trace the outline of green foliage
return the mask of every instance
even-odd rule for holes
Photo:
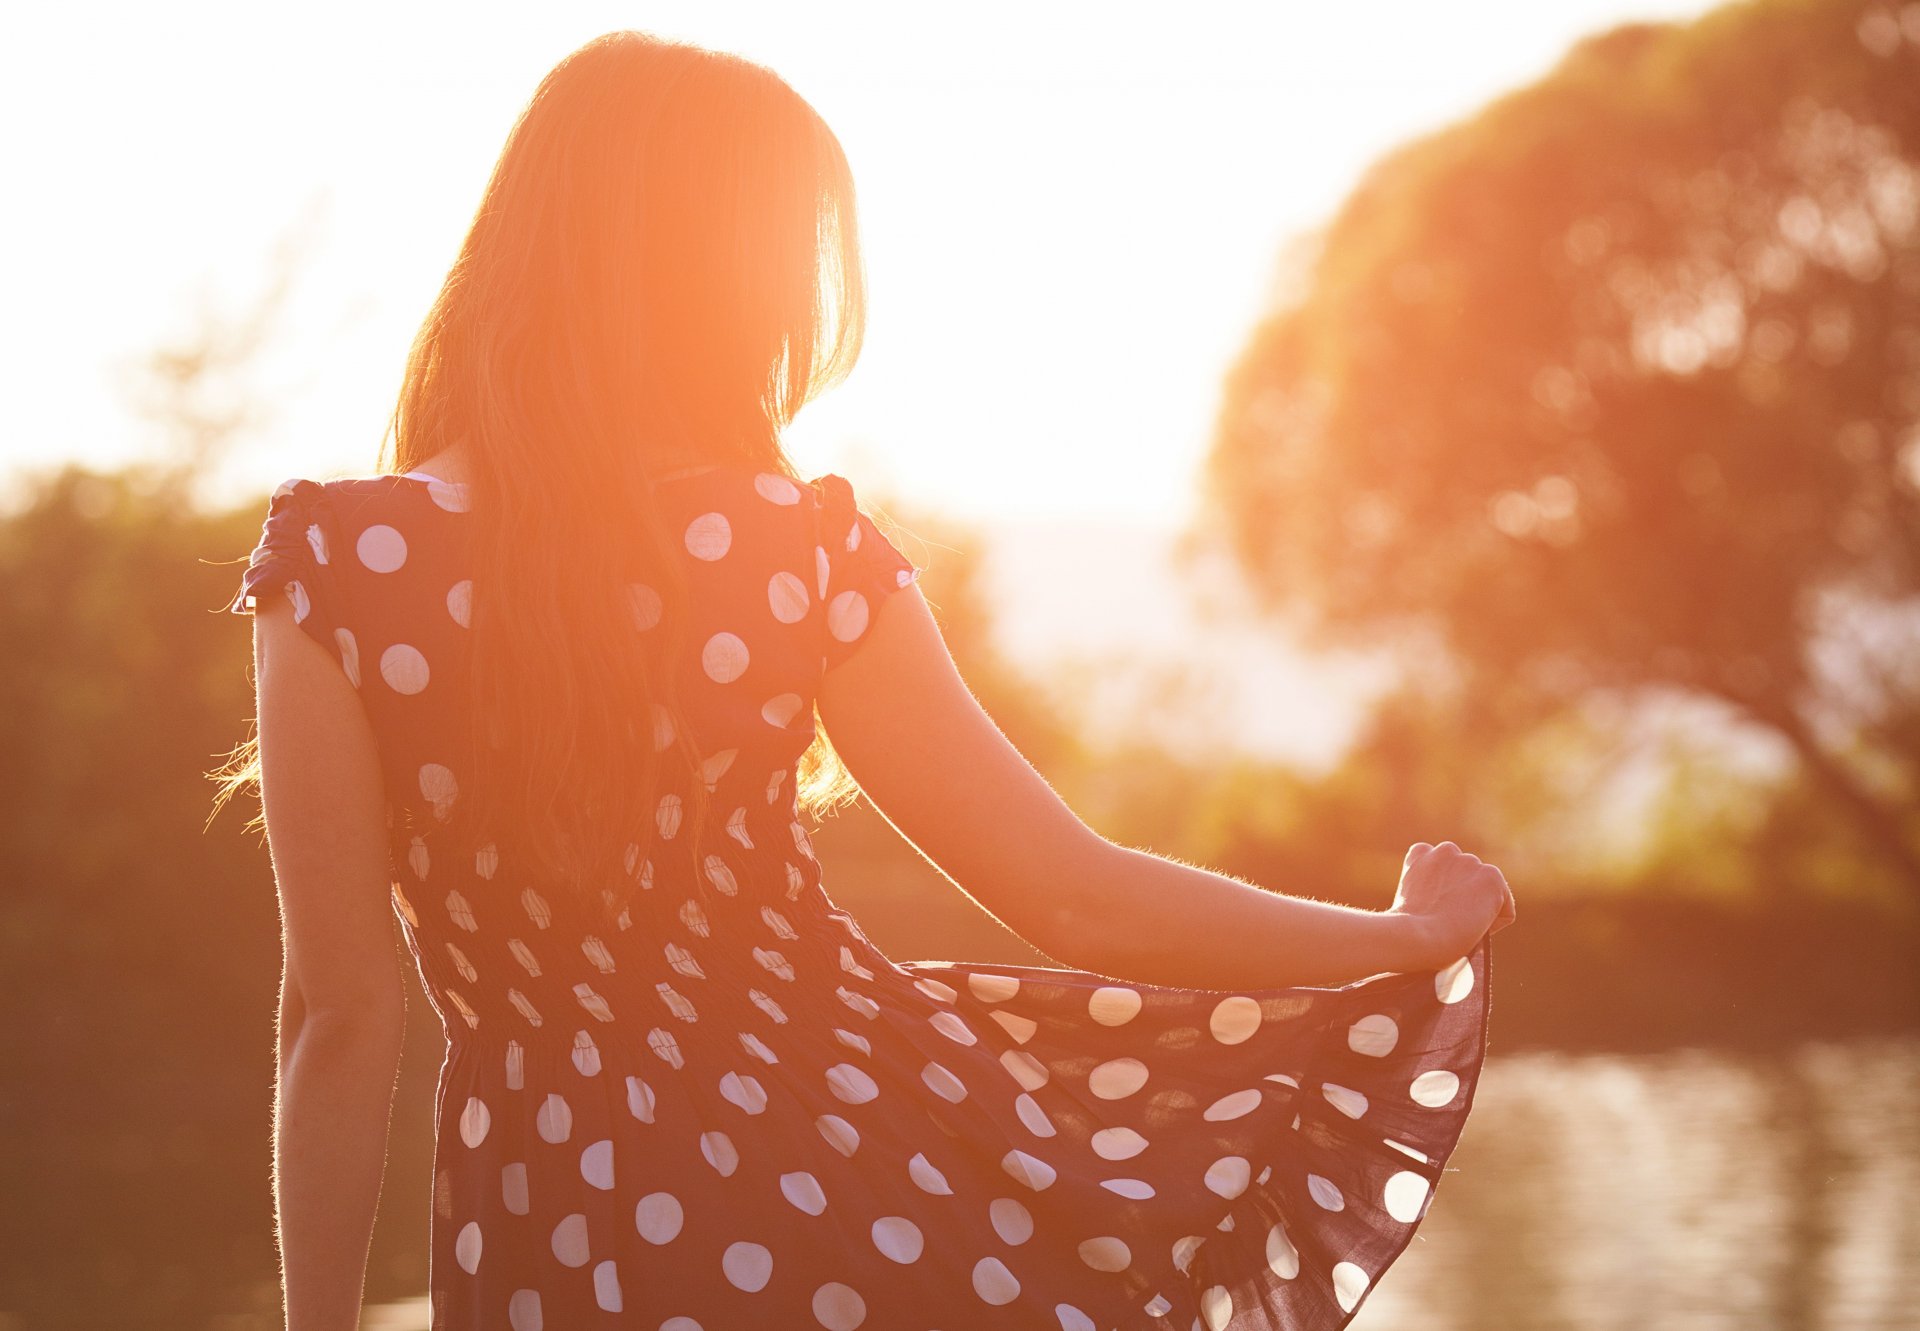
[[[200,776],[236,741],[250,712],[247,623],[221,613],[240,571],[202,560],[243,558],[258,533],[260,509],[204,515],[183,501],[173,474],[141,471],[107,475],[72,466],[42,479],[0,526],[0,608],[8,650],[0,659],[0,880],[10,888],[0,899],[0,1057],[10,1069],[5,1107],[14,1149],[4,1153],[0,1193],[37,1200],[13,1217],[0,1248],[0,1285],[30,1325],[107,1324],[139,1288],[155,1326],[184,1318],[210,1290],[271,1265],[270,1196],[264,1185],[272,1075],[272,1018],[278,969],[273,888],[264,853],[254,841],[204,833],[210,787]]]

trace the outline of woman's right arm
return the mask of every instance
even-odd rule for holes
[[[916,849],[978,904],[1047,955],[1068,966],[1139,983],[1220,989],[1342,984],[1372,975],[1442,966],[1467,949],[1451,950],[1492,890],[1480,880],[1470,902],[1453,898],[1449,911],[1468,910],[1468,924],[1436,919],[1423,899],[1420,910],[1371,911],[1268,891],[1235,878],[1113,843],[1087,827],[1006,738],[966,687],[917,583],[883,598],[858,651],[823,674],[818,703],[823,726],[852,776],[880,812]],[[1409,874],[1431,857],[1409,855]]]

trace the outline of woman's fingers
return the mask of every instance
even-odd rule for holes
[[[1517,917],[1517,909],[1511,887],[1501,874],[1501,883],[1503,891],[1503,899],[1496,913],[1495,919],[1490,928],[1490,932],[1499,930],[1514,922]]]

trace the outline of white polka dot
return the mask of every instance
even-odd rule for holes
[[[928,1021],[937,1031],[959,1044],[969,1046],[977,1044],[977,1037],[956,1013],[948,1011],[934,1013]]]
[[[458,794],[458,784],[452,771],[443,764],[427,763],[419,767],[418,784],[423,797],[433,804],[436,815],[445,818]]]
[[[353,633],[344,626],[334,630],[334,638],[340,653],[343,670],[352,685],[357,689],[361,684],[361,678],[358,643]]]
[[[586,1216],[580,1213],[573,1213],[562,1219],[554,1228],[551,1238],[551,1246],[556,1259],[566,1266],[575,1268],[584,1266],[590,1257]]]
[[[511,1214],[525,1216],[529,1210],[528,1178],[526,1165],[522,1162],[514,1162],[502,1166],[502,1198],[505,1209]]]
[[[749,662],[749,654],[745,641],[735,634],[723,631],[712,635],[706,642],[702,651],[702,666],[708,677],[718,683],[732,682],[745,672]]]
[[[817,1288],[812,1299],[812,1310],[817,1322],[827,1331],[854,1331],[864,1323],[867,1310],[863,1299],[854,1289],[840,1282],[829,1282]]]
[[[1004,1197],[994,1199],[989,1205],[989,1214],[992,1227],[998,1236],[1009,1245],[1017,1246],[1029,1240],[1034,1232],[1034,1223],[1030,1211],[1016,1199]]]
[[[602,1190],[611,1190],[614,1186],[614,1150],[612,1140],[601,1140],[590,1145],[582,1152],[580,1162],[582,1176],[590,1185]]]
[[[739,1156],[729,1136],[725,1132],[710,1131],[700,1134],[700,1149],[703,1156],[723,1177],[732,1175],[737,1167]]]
[[[1204,1178],[1205,1187],[1223,1198],[1232,1199],[1241,1195],[1250,1183],[1251,1169],[1249,1161],[1242,1156],[1231,1155],[1220,1158],[1207,1168]]]
[[[461,1268],[469,1274],[475,1274],[482,1255],[482,1234],[477,1222],[470,1221],[460,1230],[455,1243],[455,1257]]]
[[[996,1003],[1008,1001],[1015,997],[1019,991],[1020,980],[1016,977],[985,973],[970,973],[967,980],[968,988],[976,999],[986,1003]]]
[[[454,583],[447,593],[446,604],[450,617],[461,627],[470,627],[473,585],[471,579],[463,579]]]
[[[311,612],[311,599],[303,583],[297,579],[290,579],[284,586],[284,591],[292,606],[295,624],[304,622]]]
[[[941,1172],[929,1162],[923,1153],[916,1153],[909,1162],[909,1174],[915,1184],[927,1193],[934,1195],[952,1195],[953,1190]]]
[[[713,753],[701,761],[701,778],[710,790],[718,781],[730,768],[738,753],[738,748],[729,748]]]
[[[1330,1211],[1340,1211],[1344,1209],[1345,1203],[1344,1196],[1332,1181],[1320,1175],[1310,1173],[1307,1177],[1308,1190],[1314,1201],[1323,1208]]]
[[[896,1263],[909,1264],[918,1260],[924,1250],[924,1238],[918,1227],[904,1217],[887,1216],[874,1221],[871,1231],[874,1244],[881,1253]]]
[[[491,1123],[491,1114],[484,1102],[477,1097],[469,1097],[461,1116],[459,1129],[462,1140],[469,1147],[478,1147],[486,1137]]]
[[[1149,1184],[1143,1180],[1127,1178],[1116,1178],[1101,1181],[1102,1187],[1120,1196],[1133,1200],[1146,1200],[1156,1196],[1156,1190]]]
[[[1062,1303],[1055,1306],[1054,1312],[1062,1331],[1098,1331],[1098,1327],[1087,1314],[1072,1305]]]
[[[1283,1279],[1292,1279],[1298,1276],[1300,1268],[1299,1254],[1281,1224],[1274,1224],[1268,1232],[1265,1245],[1266,1262],[1275,1275]]]
[[[1387,1211],[1396,1220],[1407,1224],[1417,1220],[1430,1188],[1428,1180],[1419,1174],[1409,1171],[1398,1171],[1389,1178],[1384,1188],[1384,1204]]]
[[[1149,1146],[1148,1140],[1132,1128],[1120,1126],[1100,1130],[1091,1135],[1090,1143],[1095,1153],[1105,1160],[1116,1161],[1134,1158]]]
[[[800,1171],[782,1174],[779,1181],[783,1196],[798,1209],[808,1214],[817,1216],[823,1213],[827,1204],[822,1188],[815,1177],[810,1172]]]
[[[805,617],[810,607],[810,600],[805,583],[795,574],[782,570],[771,576],[768,586],[768,597],[771,613],[776,620],[785,624],[797,623]]]
[[[767,723],[779,728],[786,728],[801,711],[804,701],[798,693],[784,693],[769,699],[763,706],[761,715]]]
[[[754,481],[755,490],[760,496],[777,505],[786,506],[796,504],[800,497],[800,490],[790,479],[777,473],[763,471],[756,474]]]
[[[1240,1118],[1258,1108],[1262,1100],[1261,1092],[1256,1088],[1250,1088],[1229,1094],[1213,1102],[1203,1113],[1203,1118],[1208,1121],[1226,1121]]]
[[[827,622],[830,633],[840,642],[851,642],[859,638],[866,630],[869,618],[869,608],[866,598],[857,590],[849,589],[834,596],[828,606]]]
[[[408,644],[395,644],[384,650],[379,661],[382,679],[397,693],[408,695],[418,694],[426,688],[429,680],[428,664],[423,654]]]
[[[449,915],[457,926],[469,932],[477,931],[479,926],[476,918],[466,897],[456,889],[450,889],[445,899]]]
[[[1195,1253],[1204,1240],[1199,1235],[1188,1235],[1176,1241],[1171,1250],[1171,1261],[1176,1270],[1184,1274],[1189,1274],[1192,1260]]]
[[[728,1246],[722,1256],[722,1269],[729,1283],[746,1292],[757,1292],[765,1287],[771,1277],[773,1261],[771,1252],[764,1245],[748,1242],[735,1242]]]
[[[1215,1285],[1207,1288],[1201,1295],[1201,1310],[1207,1331],[1225,1331],[1234,1314],[1234,1308],[1230,1292],[1226,1287]]]
[[[1221,1043],[1230,1045],[1242,1043],[1253,1035],[1261,1023],[1262,1014],[1259,1002],[1247,996],[1233,996],[1220,1001],[1211,1014],[1209,1024],[1213,1037]]]
[[[651,1193],[641,1198],[636,1208],[636,1229],[642,1238],[655,1245],[663,1245],[673,1240],[681,1231],[684,1220],[683,1208],[674,1195],[663,1191]]]
[[[675,742],[677,734],[677,728],[669,709],[657,702],[649,703],[652,725],[654,751],[662,751]]]
[[[1051,1120],[1030,1094],[1023,1093],[1015,1099],[1016,1113],[1025,1127],[1037,1136],[1050,1139],[1057,1134],[1057,1130]]]
[[[1045,1085],[1049,1079],[1049,1070],[1037,1057],[1023,1050],[1007,1050],[1000,1055],[1000,1063],[1025,1090],[1032,1091]]]
[[[953,1072],[936,1062],[929,1062],[922,1072],[922,1078],[926,1085],[938,1095],[952,1103],[959,1103],[967,1097],[966,1087]]]
[[[317,523],[309,524],[306,533],[306,537],[317,564],[325,565],[330,562],[329,545],[325,530]]]
[[[536,1127],[543,1140],[555,1144],[566,1141],[571,1135],[573,1116],[570,1105],[563,1097],[556,1093],[548,1093],[536,1114]]]
[[[653,628],[660,620],[663,610],[663,600],[661,594],[653,587],[644,583],[636,582],[629,585],[628,591],[630,608],[637,628],[643,631]]]
[[[926,977],[919,977],[914,980],[915,987],[929,997],[939,1002],[951,1004],[957,1000],[958,991],[941,981]]]
[[[815,545],[816,584],[819,595],[824,596],[828,587],[830,572],[830,560],[825,548]]]
[[[1434,983],[1436,996],[1442,1004],[1453,1004],[1461,1001],[1469,995],[1474,985],[1474,975],[1470,958],[1463,957],[1436,973]]]
[[[1131,1264],[1132,1256],[1130,1249],[1121,1239],[1111,1236],[1102,1236],[1083,1241],[1078,1246],[1079,1257],[1091,1269],[1104,1272],[1118,1272],[1124,1270]]]
[[[1095,990],[1089,999],[1089,1013],[1093,1020],[1104,1026],[1117,1027],[1131,1021],[1141,1010],[1143,1001],[1141,995],[1130,987],[1104,986]]]
[[[1370,1279],[1363,1269],[1350,1261],[1341,1261],[1334,1266],[1332,1276],[1336,1297],[1343,1311],[1352,1312],[1368,1288]]]
[[[466,483],[449,482],[435,478],[427,483],[428,495],[438,507],[448,512],[463,513],[469,510],[469,490]]]
[[[1017,1149],[1006,1153],[1001,1162],[1002,1168],[1015,1180],[1036,1191],[1042,1191],[1053,1183],[1057,1176],[1057,1171],[1043,1161],[1023,1151]]]
[[[651,1087],[638,1077],[629,1075],[626,1079],[628,1109],[633,1117],[642,1122],[654,1123],[656,1099],[655,1094]]]
[[[543,1331],[544,1326],[539,1295],[535,1289],[518,1289],[509,1299],[508,1314],[511,1331]]]
[[[1390,1016],[1377,1013],[1362,1018],[1351,1025],[1348,1032],[1348,1046],[1354,1052],[1373,1057],[1383,1057],[1392,1052],[1398,1040],[1398,1026]]]
[[[675,1316],[669,1318],[661,1324],[659,1331],[703,1331],[702,1325],[692,1318],[684,1316]]]
[[[1032,1039],[1038,1028],[1037,1023],[1032,1019],[1003,1010],[996,1009],[988,1013],[990,1017],[1008,1033],[1015,1041],[1024,1044]]]
[[[859,1068],[847,1063],[839,1063],[827,1070],[826,1077],[830,1089],[837,1098],[849,1104],[867,1103],[878,1096],[878,1088],[872,1077]]]
[[[623,1298],[614,1261],[608,1260],[599,1263],[594,1267],[593,1279],[597,1306],[606,1311],[619,1312],[623,1310]]]
[[[1369,1106],[1368,1098],[1362,1093],[1356,1090],[1335,1084],[1327,1083],[1322,1086],[1322,1094],[1329,1103],[1347,1117],[1357,1119],[1365,1114]]]
[[[979,1260],[973,1269],[972,1278],[973,1287],[982,1300],[994,1306],[1003,1306],[1013,1301],[1020,1292],[1020,1284],[1009,1269],[997,1258],[990,1257]]]
[[[406,561],[408,552],[405,540],[397,530],[384,524],[376,524],[364,529],[356,544],[356,552],[361,563],[374,573],[389,573],[398,570]]]
[[[818,1117],[815,1121],[819,1130],[828,1143],[844,1156],[851,1158],[857,1149],[860,1141],[859,1133],[849,1122],[835,1115],[827,1114]]]
[[[1423,1163],[1432,1163],[1428,1156],[1412,1147],[1390,1138],[1383,1138],[1383,1144]]]
[[[1458,1093],[1461,1080],[1453,1072],[1441,1069],[1427,1071],[1413,1079],[1410,1088],[1410,1096],[1416,1103],[1429,1108],[1440,1108],[1450,1103]]]
[[[723,1097],[749,1114],[758,1114],[764,1112],[769,1098],[757,1078],[730,1072],[721,1077],[720,1090]]]
[[[687,549],[694,557],[707,561],[715,561],[725,556],[731,545],[731,528],[727,518],[719,512],[709,512],[693,519],[686,530],[685,541]]]
[[[1132,1095],[1144,1086],[1149,1075],[1146,1065],[1133,1057],[1124,1057],[1105,1062],[1095,1067],[1089,1075],[1089,1090],[1097,1097],[1109,1100],[1121,1099]]]

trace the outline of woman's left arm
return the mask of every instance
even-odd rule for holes
[[[329,653],[296,625],[286,597],[262,596],[255,617],[255,667],[262,798],[282,917],[284,960],[278,1036],[273,1182],[288,1331],[353,1331],[359,1324],[368,1251],[384,1170],[392,1099],[404,1033],[403,962],[394,940],[383,781],[372,731],[357,689]]]

